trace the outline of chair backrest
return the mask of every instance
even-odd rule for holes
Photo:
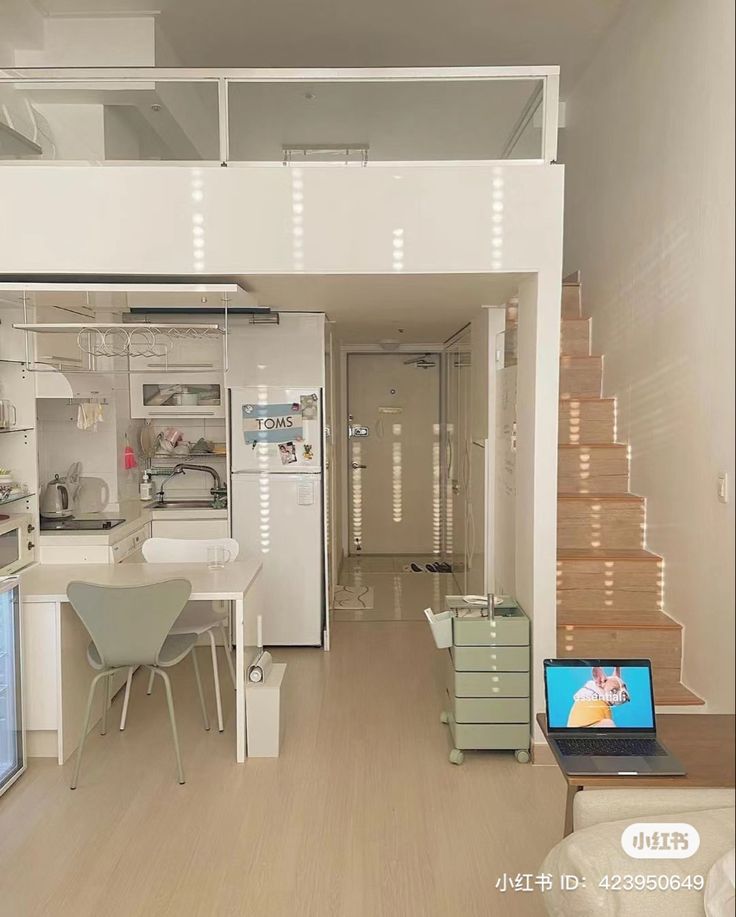
[[[89,632],[104,665],[112,667],[142,664],[157,665],[160,650],[174,622],[185,606],[191,593],[191,585],[186,579],[174,579],[166,581],[137,586],[111,586],[77,581],[69,584],[67,594],[69,601]]]
[[[143,543],[142,551],[145,561],[149,563],[208,563],[208,549],[212,546],[222,546],[227,553],[226,557],[229,562],[235,561],[239,552],[239,543],[233,538],[188,539],[153,537],[148,539]]]

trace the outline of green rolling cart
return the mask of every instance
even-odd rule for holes
[[[441,721],[449,726],[454,745],[448,760],[457,765],[464,763],[464,750],[513,750],[517,761],[524,763],[530,761],[530,633],[529,620],[521,608],[511,598],[496,602],[492,616],[488,615],[488,601],[483,605],[467,601],[463,596],[446,596],[449,611],[438,615],[426,612],[437,646],[448,651],[445,683],[448,707],[441,715]]]

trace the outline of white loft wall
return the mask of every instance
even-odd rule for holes
[[[558,360],[562,245],[563,171],[562,167],[506,163],[498,165],[329,167],[286,168],[278,166],[236,168],[19,166],[0,166],[0,195],[10,219],[0,222],[1,271],[14,273],[55,272],[169,274],[216,273],[379,273],[522,272],[534,275],[521,289],[519,387],[520,396],[517,489],[524,494],[523,515],[516,515],[516,594],[534,621],[535,670],[555,650],[555,552]],[[396,229],[403,230],[403,259],[395,259]],[[535,680],[534,709],[544,708],[540,679]],[[203,235],[193,235],[194,226],[203,228]]]
[[[198,264],[193,243],[194,220],[202,218],[204,272],[290,273],[300,269],[314,273],[394,273],[394,229],[403,229],[403,272],[555,271],[562,205],[563,168],[556,166],[508,164],[495,166],[311,167],[299,170],[278,166],[227,168],[0,165],[0,194],[5,212],[13,213],[15,222],[2,220],[0,231],[3,270],[26,272],[72,272],[195,273]],[[301,232],[293,219],[294,193],[303,194]]]
[[[16,47],[14,65],[19,68],[46,67],[71,67],[102,66],[117,67],[132,66],[154,66],[155,60],[154,16],[126,16],[60,17],[48,16],[43,19],[43,31],[42,46],[25,49]]]
[[[648,546],[666,557],[665,609],[685,626],[683,681],[708,701],[709,710],[733,710],[733,692],[724,689],[734,672],[734,506],[717,502],[716,477],[721,470],[734,477],[734,333],[733,224],[734,170],[733,0],[652,0],[630,3],[569,99],[561,156],[567,167],[565,270],[582,269],[585,307],[593,316],[594,350],[605,353],[605,391],[619,396],[619,438],[632,444],[632,490],[648,498]]]

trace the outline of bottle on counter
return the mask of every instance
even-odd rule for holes
[[[140,497],[141,501],[147,501],[152,499],[153,495],[153,485],[151,475],[149,471],[144,471],[139,487]]]

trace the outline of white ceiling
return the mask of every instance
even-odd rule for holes
[[[375,343],[382,339],[396,339],[408,343],[443,342],[465,324],[485,305],[502,305],[514,294],[522,274],[421,274],[417,275],[250,275],[237,278],[255,297],[260,305],[283,311],[322,311],[334,322],[336,335],[343,343]]]
[[[275,311],[301,311],[324,312],[333,324],[336,337],[341,343],[374,344],[386,339],[394,339],[406,344],[438,343],[446,340],[478,314],[482,306],[501,306],[516,294],[522,274],[514,273],[478,274],[457,273],[453,274],[325,275],[306,274],[252,275],[216,279],[220,282],[238,282],[242,292],[228,295],[232,307],[246,308],[254,306],[271,308]],[[102,292],[96,291],[93,282],[85,292],[82,277],[73,279],[82,288],[77,291],[31,292],[28,300],[33,305],[59,307],[70,314],[86,314],[90,306],[101,312],[121,313],[135,307],[167,311],[180,309],[221,310],[223,301],[220,292],[170,291],[164,283],[161,292],[153,290],[157,278],[149,278],[151,284],[127,283],[125,278],[115,278],[120,288],[107,290],[107,282],[101,285]],[[0,292],[0,305],[17,305],[23,300],[19,287]]]
[[[605,31],[626,0],[404,0],[324,0],[308,3],[303,0],[273,0],[269,3],[242,0],[36,0],[50,14],[161,10],[160,27],[184,66],[221,67],[302,67],[544,65],[560,64],[564,86],[574,80],[590,58]]]

